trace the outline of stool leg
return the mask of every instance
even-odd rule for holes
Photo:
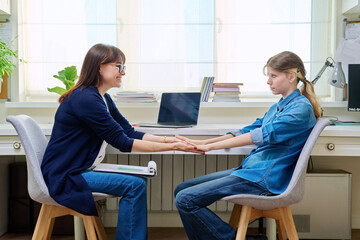
[[[107,238],[105,230],[100,217],[94,216],[92,219],[98,236],[99,238],[99,240],[106,240]]]
[[[51,230],[50,232],[51,222],[50,216],[51,210],[51,206],[44,204],[43,203],[39,214],[34,232],[32,238],[32,240],[36,240],[43,239],[48,236],[50,235],[51,237]]]
[[[46,240],[50,240],[51,238],[52,233],[55,221],[55,218],[51,218],[49,224],[47,233],[44,235],[44,239]]]
[[[237,204],[234,204],[234,205],[229,222],[229,224],[235,231],[237,227],[239,222],[240,217],[241,209],[242,206]]]
[[[276,225],[277,227],[279,240],[287,240],[286,234],[285,231],[284,225],[280,220],[276,220]]]
[[[85,216],[84,214],[83,219],[83,220],[86,232],[87,238],[89,240],[96,240],[97,238],[96,234],[95,229],[92,218],[94,217],[90,216]]]
[[[293,217],[289,206],[287,206],[285,207],[280,208],[281,220],[282,223],[284,224],[286,232],[290,240],[299,240],[293,219]]]
[[[249,221],[250,221],[252,209],[250,206],[242,206],[241,210],[240,219],[237,232],[236,239],[237,240],[244,240],[246,235],[247,230]]]

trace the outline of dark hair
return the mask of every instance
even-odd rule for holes
[[[303,62],[299,56],[292,52],[288,51],[284,51],[270,58],[269,59],[263,70],[265,74],[265,68],[270,67],[278,71],[287,73],[294,72],[297,78],[297,82],[301,81],[303,84],[300,89],[301,94],[305,96],[309,100],[313,107],[315,116],[317,119],[321,117],[321,108],[319,103],[315,94],[314,88],[311,82],[306,79],[306,71]]]
[[[90,48],[85,57],[83,63],[80,74],[79,79],[75,85],[75,86],[70,89],[60,96],[59,103],[63,102],[65,98],[70,97],[71,95],[76,89],[88,86],[92,86],[97,87],[100,85],[100,64],[112,63],[116,62],[120,60],[124,64],[126,59],[124,53],[118,48],[114,46],[103,44],[97,44]]]

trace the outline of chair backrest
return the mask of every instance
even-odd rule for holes
[[[30,117],[25,115],[18,115],[16,116],[8,116],[5,120],[13,125],[20,138],[23,147],[25,152],[26,156],[28,179],[28,191],[31,198],[35,201],[52,205],[58,205],[50,196],[41,171],[41,165],[45,151],[48,141],[41,129],[39,125]]]
[[[280,194],[287,198],[287,200],[293,203],[300,202],[303,197],[305,190],[305,179],[308,162],[311,153],[314,147],[319,136],[325,127],[329,125],[330,121],[327,119],[319,119],[314,127],[311,132],[300,154],[292,176],[292,177],[288,186],[284,193]]]
[[[290,205],[301,201],[303,197],[305,190],[305,179],[308,162],[311,153],[319,136],[324,128],[330,124],[329,119],[321,119],[317,121],[317,122],[304,145],[297,162],[291,179],[289,184],[287,188],[284,192],[279,195],[271,196],[262,196],[246,194],[239,194],[227,196],[221,199],[237,204],[242,205],[246,205],[251,206],[257,209],[267,210]]]

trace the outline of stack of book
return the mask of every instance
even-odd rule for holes
[[[212,102],[240,102],[240,86],[244,85],[241,83],[214,83],[212,87],[212,92],[213,90],[214,94]]]
[[[209,99],[212,88],[214,81],[214,77],[204,77],[204,78],[201,89],[201,102],[207,102]]]
[[[157,101],[155,96],[154,93],[148,92],[117,92],[113,97],[117,102],[136,103],[144,103],[155,102]]]

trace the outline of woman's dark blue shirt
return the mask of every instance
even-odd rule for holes
[[[93,200],[92,193],[86,182],[81,175],[82,172],[90,167],[94,161],[104,140],[113,146],[123,152],[131,152],[134,139],[142,139],[144,133],[136,131],[120,113],[108,93],[104,95],[106,101],[110,111],[108,111],[103,98],[96,88],[92,87],[85,87],[77,89],[67,98],[60,105],[55,116],[55,120],[50,140],[45,152],[41,168],[46,183],[52,198],[60,204],[87,215],[97,215],[97,211]]]

